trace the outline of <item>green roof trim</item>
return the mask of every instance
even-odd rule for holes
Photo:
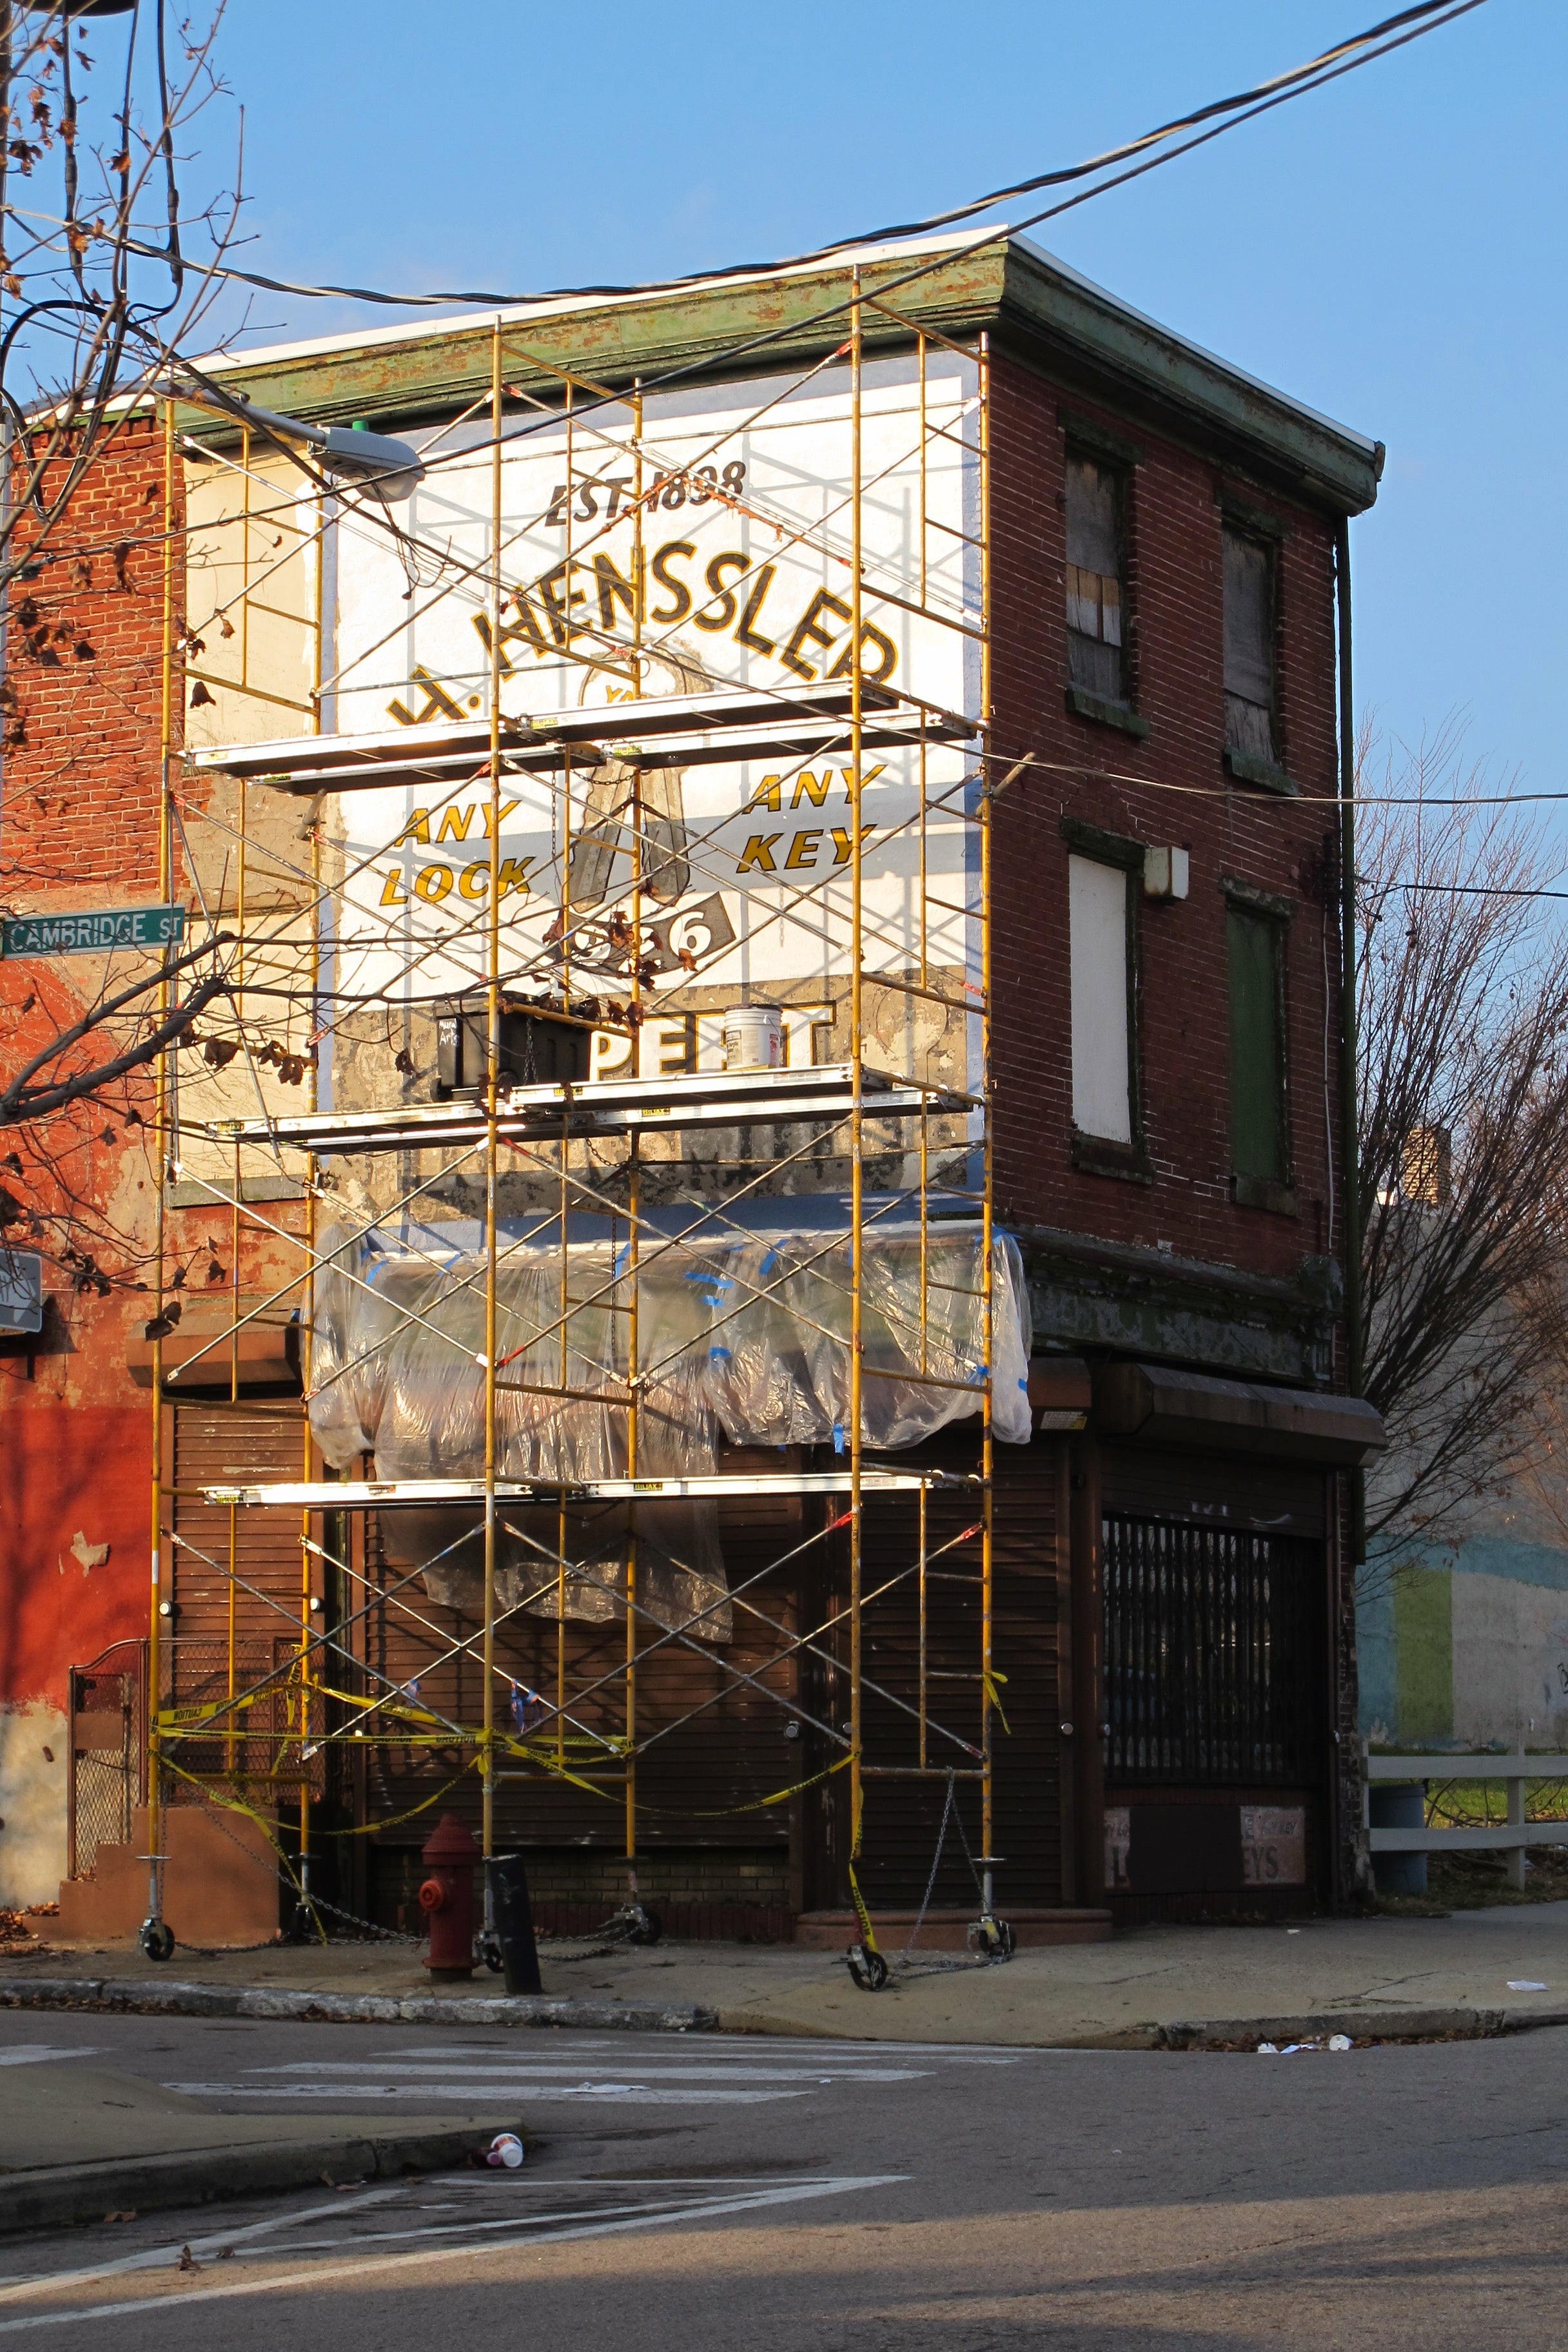
[[[1001,235],[981,247],[963,237],[859,255],[863,293],[889,300],[908,321],[963,340],[988,331],[1000,345],[1173,434],[1260,471],[1292,493],[1341,513],[1360,512],[1375,499],[1383,447],[1331,422],[1148,320],[1023,240]],[[696,382],[798,370],[833,353],[847,334],[850,259],[619,298],[548,303],[502,313],[507,383],[550,398],[561,390],[557,368],[620,392],[638,379],[649,392],[672,376]],[[262,350],[208,362],[208,373],[264,406],[329,425],[362,419],[379,431],[444,418],[489,396],[491,318],[478,315]],[[906,347],[909,331],[870,306],[862,314],[870,348]],[[233,436],[210,413],[186,409],[179,423],[195,439],[216,443]]]

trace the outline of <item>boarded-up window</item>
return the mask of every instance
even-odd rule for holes
[[[1275,720],[1274,593],[1274,553],[1268,545],[1226,526],[1223,536],[1224,671],[1226,742],[1231,747],[1273,764],[1278,757]]]
[[[1227,915],[1230,1005],[1232,1163],[1236,1174],[1283,1184],[1289,1181],[1283,996],[1283,923],[1278,919],[1232,905]]]
[[[1131,1040],[1130,876],[1126,870],[1076,855],[1069,856],[1069,914],[1074,1125],[1082,1134],[1125,1144],[1133,1141]]]
[[[1070,681],[1075,687],[1110,701],[1125,700],[1121,579],[1121,485],[1115,473],[1085,458],[1068,457],[1067,468],[1067,613]]]

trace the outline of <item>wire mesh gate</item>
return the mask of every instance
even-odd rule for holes
[[[92,1876],[100,1846],[125,1846],[131,1842],[135,1810],[145,1797],[146,1720],[146,1643],[137,1639],[111,1644],[88,1665],[68,1670],[68,1874],[74,1879]]]

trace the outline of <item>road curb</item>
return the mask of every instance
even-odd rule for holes
[[[700,2007],[678,2004],[645,2004],[548,1997],[451,1998],[343,1995],[257,1987],[226,1987],[158,1980],[51,1979],[0,1979],[0,2007],[111,2011],[142,2013],[342,2022],[440,2024],[560,2028],[677,2033],[717,2031],[718,2013]]]
[[[761,2011],[543,1997],[396,1998],[150,1980],[29,1978],[0,1980],[0,2007],[315,2021],[467,2025],[674,2033],[705,2033],[873,2041],[852,2028]],[[1087,2033],[1046,2034],[1029,2044],[998,2037],[994,2046],[1127,2051],[1255,2049],[1261,2040],[1279,2043],[1342,2032],[1353,2039],[1389,2042],[1496,2037],[1568,2025],[1568,2007],[1459,2007],[1342,2009],[1288,2015],[1149,2022]]]
[[[983,2042],[986,2047],[1123,2052],[1256,2050],[1261,2041],[1283,2043],[1344,2033],[1353,2041],[1415,2042],[1463,2038],[1493,2038],[1568,2024],[1568,2007],[1490,2009],[1460,2006],[1426,2009],[1349,2009],[1282,2016],[1152,2022],[1083,2033],[1062,2033],[1029,2042],[998,2037]],[[718,2031],[737,2035],[871,2041],[847,2028],[739,2008],[718,2012]],[[943,2031],[943,2039],[952,2039],[951,2021]]]
[[[1456,2006],[1425,2009],[1344,2009],[1280,2017],[1168,2022],[1151,2030],[1154,2037],[1147,2046],[1173,2050],[1255,2047],[1265,2040],[1279,2044],[1341,2033],[1353,2040],[1398,2041],[1490,2038],[1568,2024],[1568,2009],[1487,2008]]]
[[[518,2129],[515,2116],[499,2124],[468,2122],[462,2126],[400,2135],[379,2134],[199,2150],[48,2168],[31,2173],[0,2172],[0,2234],[103,2221],[105,2213],[130,2209],[139,2213],[305,2186],[399,2177],[406,2171],[432,2171],[459,2165],[497,2129]]]

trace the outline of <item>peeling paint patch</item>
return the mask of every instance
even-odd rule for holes
[[[0,1905],[14,1907],[56,1899],[66,1867],[68,1724],[62,1713],[46,1703],[37,1702],[0,1706]]]

